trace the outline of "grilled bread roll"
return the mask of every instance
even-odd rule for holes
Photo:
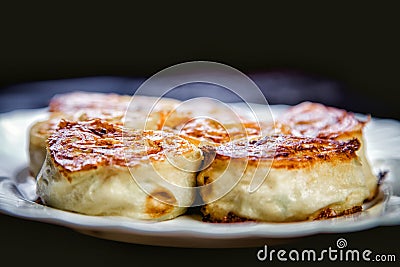
[[[90,121],[80,122],[61,121],[56,131],[49,137],[46,161],[38,176],[37,185],[37,193],[44,204],[61,209],[92,215],[103,215],[124,216],[139,219],[165,220],[173,218],[185,212],[186,207],[190,206],[195,197],[193,188],[196,183],[195,172],[201,163],[202,157],[201,151],[187,141],[172,133],[148,130],[129,130],[113,124],[98,119]],[[187,189],[183,192],[175,187],[183,187]]]
[[[290,108],[277,119],[277,131],[283,134],[295,136],[302,136],[316,138],[320,138],[346,141],[357,138],[360,142],[360,147],[356,152],[360,159],[368,185],[370,189],[369,200],[375,196],[377,188],[377,178],[373,173],[366,155],[366,147],[363,135],[363,129],[370,119],[369,117],[364,121],[357,119],[354,114],[341,109],[330,107],[318,103],[306,102],[305,102]]]
[[[348,141],[339,141],[327,139],[289,136],[285,135],[274,135],[268,137],[235,141],[215,147],[216,157],[209,167],[199,173],[197,180],[198,185],[207,187],[200,191],[203,199],[206,204],[203,208],[204,220],[215,222],[231,222],[247,220],[278,222],[285,222],[312,219],[322,217],[329,217],[359,211],[364,200],[368,198],[372,189],[364,170],[366,166],[362,164],[356,153],[360,146],[360,142],[356,138]],[[250,191],[252,181],[258,181],[259,185],[254,191]]]
[[[49,119],[34,123],[30,130],[29,144],[30,166],[30,171],[32,176],[36,177],[44,161],[46,154],[46,140],[54,131],[59,121],[62,119],[77,121],[83,121],[97,118],[120,125],[126,122],[130,127],[140,129],[150,129],[155,130],[160,129],[164,122],[166,115],[174,109],[180,102],[174,99],[164,98],[160,99],[155,97],[141,96],[135,96],[135,101],[130,105],[132,97],[126,95],[80,92],[73,92],[54,96],[51,100],[49,106]],[[169,124],[180,123],[181,119],[177,114],[174,120],[169,120]]]
[[[204,220],[215,222],[232,222],[248,220],[282,222],[327,218],[360,211],[363,201],[373,198],[377,190],[377,180],[372,172],[365,153],[365,144],[362,131],[368,120],[362,121],[349,112],[315,103],[305,102],[289,109],[277,118],[275,125],[266,121],[258,122],[243,118],[224,105],[208,100],[189,102],[184,105],[174,99],[139,96],[130,97],[112,94],[83,93],[78,92],[54,97],[50,103],[48,120],[34,124],[30,132],[30,169],[34,175],[38,174],[37,193],[45,204],[62,209],[92,215],[115,215],[141,219],[166,220],[180,215],[191,205],[195,196],[194,186],[198,185],[205,204],[202,209]],[[189,189],[180,191],[177,187]]]

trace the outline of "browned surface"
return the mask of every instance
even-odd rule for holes
[[[94,169],[100,166],[108,165],[133,166],[142,160],[165,160],[164,151],[170,151],[176,153],[184,153],[189,152],[193,149],[187,141],[173,134],[156,131],[128,131],[119,126],[97,119],[89,121],[81,122],[73,122],[62,120],[59,125],[57,130],[48,138],[49,150],[51,155],[55,162],[64,169],[68,171],[76,171]]]
[[[40,135],[45,135],[45,136],[49,135],[56,129],[59,122],[59,119],[49,119],[49,120],[41,122],[38,125],[36,133]]]
[[[116,123],[121,123],[125,117],[126,113],[143,113],[143,120],[145,120],[147,115],[156,113],[160,116],[160,120],[158,123],[158,129],[161,129],[167,118],[180,101],[174,99],[143,96],[136,96],[132,97],[128,95],[121,95],[110,93],[74,92],[57,95],[52,98],[49,105],[49,110],[52,117],[83,121],[91,119],[98,118]]]
[[[228,131],[225,129],[223,125],[216,121],[208,118],[198,118],[190,121],[184,125],[180,132],[181,134],[186,135],[197,138],[203,138],[211,141],[216,143],[220,143],[229,141],[230,139]]]
[[[224,125],[215,120],[208,118],[196,118],[186,123],[182,128],[180,132],[181,134],[196,138],[207,140],[216,143],[223,143],[228,142],[234,139],[249,136],[259,135],[261,131],[259,125],[255,122],[246,122],[234,124],[230,124]]]
[[[121,124],[130,102],[131,98],[130,96],[114,94],[95,93],[83,92],[73,92],[71,93],[57,95],[52,98],[49,105],[49,109],[51,118],[59,119],[63,118],[66,119],[82,121],[97,118],[120,124]]]
[[[356,118],[354,114],[341,109],[326,106],[318,103],[305,102],[288,109],[282,116],[277,119],[277,126],[279,131],[283,134],[312,137],[325,138],[336,138],[342,135],[361,131],[364,126],[368,121],[361,121]]]
[[[52,98],[49,105],[50,119],[47,120],[40,123],[37,128],[36,133],[45,137],[45,138],[52,133],[56,129],[60,119],[76,120],[81,121],[98,118],[106,120],[121,125],[131,97],[114,94],[79,92],[70,93],[57,95]]]
[[[266,160],[273,160],[272,165],[273,168],[297,168],[306,167],[315,162],[323,162],[328,160],[333,161],[335,160],[342,161],[350,160],[358,156],[354,153],[360,148],[360,143],[358,139],[354,139],[347,141],[339,141],[316,138],[299,137],[280,135],[274,135],[248,141],[244,140],[223,144],[216,148],[217,158],[247,158],[251,161]]]
[[[158,218],[171,212],[176,204],[177,202],[175,198],[172,193],[165,189],[160,189],[160,190],[153,192],[152,193],[152,194],[147,196],[146,200],[145,209],[145,213],[147,213],[150,217],[154,218]]]
[[[232,212],[228,212],[227,215],[222,218],[216,218],[212,216],[213,215],[208,212],[206,204],[201,210],[203,215],[202,219],[204,222],[217,223],[233,223],[251,221],[257,221],[255,220],[239,216]],[[331,208],[326,208],[318,212],[316,216],[310,216],[307,220],[320,220],[332,218],[349,215],[362,211],[362,206],[355,206],[351,208],[340,212],[338,212]]]
[[[60,112],[69,114],[73,114],[74,112],[83,110],[88,109],[101,109],[105,111],[108,110],[126,110],[130,101],[130,97],[116,94],[93,93],[85,92],[74,92],[65,94],[57,95],[52,98],[49,105],[49,112]]]
[[[358,212],[362,211],[362,207],[360,206],[355,206],[351,208],[340,212],[338,212],[331,208],[328,208],[324,209],[318,213],[318,214],[315,218],[311,217],[310,218],[310,219],[317,220],[332,218],[342,216],[353,214]]]
[[[203,222],[220,223],[233,223],[251,221],[256,221],[254,220],[238,216],[232,212],[230,212],[225,216],[221,219],[214,218],[211,214],[205,213],[205,211],[206,210],[202,209],[203,215],[202,220]]]

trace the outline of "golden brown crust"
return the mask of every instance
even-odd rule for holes
[[[145,209],[145,213],[150,214],[148,215],[152,218],[158,218],[163,216],[169,213],[174,209],[174,205],[178,204],[177,203],[176,199],[173,194],[166,189],[162,189],[151,193],[151,194],[146,197]]]
[[[204,138],[209,140],[215,143],[219,143],[226,142],[230,140],[228,131],[224,127],[223,125],[216,121],[208,118],[197,118],[188,122],[184,125],[180,131],[181,134],[196,138]]]
[[[79,122],[74,122],[61,120],[57,130],[48,138],[48,148],[51,155],[55,162],[64,169],[69,172],[92,169],[105,165],[133,166],[142,160],[164,160],[165,156],[164,152],[169,151],[175,153],[182,153],[191,152],[193,148],[187,141],[171,133],[167,133],[159,131],[128,131],[120,126],[96,119],[91,121]]]
[[[351,208],[340,212],[339,212],[331,208],[326,208],[318,212],[316,216],[310,216],[309,219],[314,220],[319,220],[332,218],[349,215],[362,211],[362,206],[355,206]]]
[[[206,210],[203,205],[203,207],[201,210],[201,211],[203,214],[202,220],[203,222],[218,223],[235,223],[242,222],[255,221],[255,220],[239,216],[232,212],[230,212],[225,216],[222,218],[214,218],[209,212],[208,214]]]
[[[181,129],[180,133],[187,136],[203,140],[203,139],[217,144],[224,143],[228,142],[234,139],[243,138],[243,137],[261,135],[261,129],[257,122],[243,122],[235,124],[231,124],[223,125],[217,121],[209,118],[196,118],[186,123]]]
[[[125,95],[97,93],[87,92],[73,92],[54,96],[51,100],[49,105],[50,117],[53,119],[64,119],[81,121],[98,118],[114,123],[121,124],[125,116],[126,111],[129,105],[131,98],[130,96]]]
[[[51,100],[49,104],[49,112],[59,112],[68,114],[72,114],[78,111],[89,109],[102,110],[106,111],[109,110],[126,110],[131,99],[130,96],[114,94],[111,93],[107,94],[101,93],[79,92],[74,92],[70,93],[64,94],[54,96]]]
[[[251,219],[236,215],[234,212],[228,212],[228,214],[222,218],[216,218],[211,215],[213,214],[208,213],[207,209],[207,205],[202,207],[201,211],[203,215],[202,220],[203,222],[218,223],[232,223],[243,222],[256,221],[258,220]],[[362,211],[362,206],[355,206],[340,212],[330,208],[325,208],[317,212],[316,216],[310,216],[307,220],[320,220],[334,218],[342,216],[350,215]]]
[[[305,102],[288,109],[282,116],[277,119],[277,127],[280,133],[289,135],[313,137],[318,138],[336,138],[353,133],[360,133],[365,125],[369,120],[365,121],[361,121],[356,118],[354,114],[341,109],[326,106],[318,103]]]
[[[95,119],[100,119],[119,125],[123,125],[124,117],[132,97],[125,95],[82,92],[73,92],[71,93],[57,95],[52,98],[49,105],[50,117],[48,120],[37,123],[35,134],[40,135],[46,138],[53,133],[61,119],[76,121],[83,121]],[[157,122],[157,129],[162,129],[166,119],[171,112],[171,109],[178,100],[168,99],[160,102],[156,107],[153,113],[158,115],[159,119]],[[144,98],[142,102],[147,102],[143,106],[151,105],[155,100],[155,98],[139,96],[136,97],[140,99]],[[139,112],[141,111],[139,107]]]
[[[114,123],[121,124],[125,118],[127,113],[140,113],[140,119],[145,120],[150,113],[159,118],[157,125],[158,129],[162,129],[168,117],[180,101],[174,99],[143,96],[136,96],[132,97],[127,95],[120,95],[111,93],[75,92],[57,95],[52,98],[49,105],[50,114],[52,118],[61,118],[81,121],[99,118]],[[173,119],[169,119],[170,123],[174,123]]]
[[[37,176],[46,155],[46,140],[56,129],[61,119],[73,121],[83,121],[95,119],[101,119],[114,124],[121,125],[126,121],[131,128],[157,130],[161,129],[164,124],[166,119],[171,112],[181,101],[173,99],[142,96],[135,96],[132,106],[130,104],[132,99],[131,96],[123,95],[85,92],[73,92],[54,96],[49,105],[49,118],[45,121],[36,123],[31,127],[29,148],[30,158],[30,170],[34,176]],[[178,114],[168,121],[169,124],[178,123],[182,119],[180,114]]]
[[[248,158],[250,165],[253,161],[264,160],[272,160],[272,168],[285,168],[289,169],[296,168],[308,167],[312,164],[318,162],[323,162],[328,160],[332,161],[345,161],[353,159],[357,157],[355,152],[360,148],[360,143],[358,139],[354,139],[347,141],[339,141],[316,138],[300,137],[281,135],[275,135],[251,140],[242,140],[221,145],[216,148],[216,158]]]

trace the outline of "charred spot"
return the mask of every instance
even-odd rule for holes
[[[330,218],[337,217],[338,215],[335,210],[334,210],[330,208],[327,208],[323,210],[316,216],[318,217],[314,218],[314,220],[318,220]]]
[[[211,215],[205,212],[205,207],[203,206],[200,210],[202,213],[203,214],[202,219],[203,222],[212,222],[211,217]]]
[[[321,211],[314,219],[315,220],[319,220],[332,218],[353,214],[362,211],[362,207],[360,206],[355,206],[351,208],[343,211],[342,212],[338,212],[333,209],[329,208],[327,208]]]
[[[217,218],[213,218],[213,217],[211,214],[207,213],[205,213],[206,211],[204,207],[201,210],[203,214],[202,220],[203,222],[216,223],[237,223],[244,222],[255,221],[255,220],[244,217],[239,216],[232,212],[230,212],[225,216],[221,219]]]
[[[256,144],[257,140],[251,140],[250,139],[249,144],[253,145]]]
[[[346,153],[350,153],[352,154],[359,149],[361,145],[360,141],[356,138],[355,138],[341,144],[342,146],[342,152]]]
[[[35,203],[41,205],[45,205],[44,201],[39,197],[40,198],[38,198],[35,200],[34,201]]]
[[[287,152],[279,152],[281,153],[277,153],[276,156],[279,157],[288,157],[289,155],[289,153]]]
[[[348,209],[344,211],[340,214],[341,216],[345,215],[349,215],[357,212],[361,212],[362,211],[362,207],[360,206],[355,206],[350,209]]]
[[[237,215],[232,212],[229,212],[227,216],[224,216],[223,220],[221,221],[225,223],[232,222],[240,222],[251,221],[255,221],[253,220],[248,218],[242,217],[241,217]]]
[[[107,133],[107,130],[104,128],[93,128],[95,129],[90,129],[90,131],[96,135],[101,136],[102,136]]]

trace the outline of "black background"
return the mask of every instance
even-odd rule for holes
[[[241,3],[237,4],[231,3],[217,7],[214,3],[195,2],[176,5],[151,3],[147,6],[122,6],[106,4],[80,5],[72,6],[60,3],[41,6],[36,4],[19,3],[1,8],[0,79],[2,111],[7,111],[13,108],[31,107],[28,100],[12,100],[14,95],[43,93],[47,97],[54,93],[50,88],[24,87],[19,89],[18,84],[28,82],[94,76],[114,76],[143,79],[173,64],[194,60],[208,60],[224,63],[265,80],[277,73],[319,81],[334,82],[339,91],[343,93],[340,99],[331,104],[376,116],[400,119],[398,104],[399,54],[400,44],[398,34],[399,16],[395,6],[358,4],[336,6],[332,2],[321,6],[287,3],[279,7],[270,3],[264,6]],[[65,265],[88,263],[99,265],[109,265],[113,263],[135,265],[139,262],[188,265],[199,261],[202,265],[249,264],[256,263],[255,254],[258,248],[227,250],[178,249],[135,245],[101,240],[81,235],[65,228],[34,222],[28,222],[2,215],[0,232],[2,259],[22,264]],[[399,227],[380,227],[375,229],[352,234],[320,235],[306,238],[285,246],[289,248],[325,248],[332,245],[338,237],[345,237],[353,247],[366,247],[385,253],[398,253],[398,246],[391,246],[387,239],[399,239]],[[301,84],[309,97],[320,94],[318,86],[311,86],[306,82]],[[282,97],[271,101],[285,103],[286,98]],[[330,99],[320,101],[329,103]]]
[[[278,6],[271,3],[263,6],[252,4],[238,4],[220,5],[205,3],[175,5],[150,3],[146,5],[121,6],[96,3],[96,5],[55,5],[40,6],[27,4],[3,7],[1,16],[0,85],[4,91],[8,85],[30,81],[106,75],[136,77],[147,77],[173,64],[194,60],[209,60],[227,64],[247,73],[262,73],[274,71],[296,72],[340,82],[350,95],[348,101],[354,103],[364,102],[377,103],[355,109],[378,116],[399,118],[397,103],[399,48],[398,28],[399,20],[395,7],[388,5],[349,4],[343,5],[311,5],[288,3]]]

